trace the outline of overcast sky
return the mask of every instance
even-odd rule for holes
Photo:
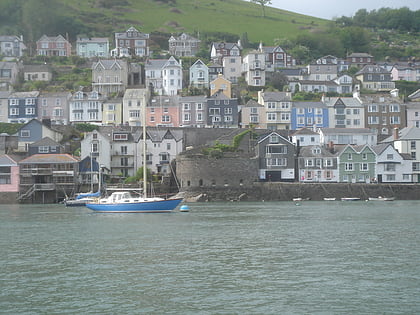
[[[360,9],[365,9],[369,11],[385,7],[396,9],[396,8],[407,7],[413,11],[420,10],[420,0],[352,0],[348,1],[340,0],[287,0],[271,0],[271,6],[290,11],[303,14],[328,19],[332,19],[336,17],[346,16],[351,17]]]

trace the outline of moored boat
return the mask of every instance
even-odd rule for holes
[[[147,213],[172,212],[181,202],[183,198],[170,199],[166,199],[155,197],[150,197],[146,198],[140,197],[132,197],[129,192],[114,192],[109,197],[100,199],[94,202],[86,203],[86,207],[92,210],[100,212],[127,213]]]
[[[323,200],[326,201],[334,201],[337,199],[334,197],[324,197]]]
[[[395,197],[385,197],[380,196],[376,197],[369,197],[368,200],[371,201],[394,201],[395,199]]]
[[[100,197],[100,191],[93,193],[82,193],[78,194],[75,198],[67,198],[63,201],[66,207],[67,206],[74,206],[72,207],[81,206],[85,206],[86,204],[87,203],[95,201],[98,197]]]
[[[344,201],[358,201],[362,199],[358,197],[357,197],[342,197],[341,200]]]

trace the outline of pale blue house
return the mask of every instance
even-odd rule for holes
[[[109,39],[100,37],[78,37],[76,43],[76,54],[81,57],[88,58],[98,57],[105,58],[109,58]]]
[[[190,86],[200,88],[208,88],[209,86],[209,69],[205,63],[199,59],[190,67],[189,72],[190,82]]]

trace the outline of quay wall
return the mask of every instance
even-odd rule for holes
[[[18,193],[16,192],[0,192],[0,204],[13,204],[18,203],[17,199],[18,197]]]
[[[211,187],[184,187],[181,194],[185,196],[185,200],[187,201],[289,201],[295,198],[308,198],[311,200],[323,200],[324,197],[334,197],[338,199],[345,197],[356,197],[366,201],[370,197],[394,197],[399,200],[420,200],[420,184],[381,184],[333,183],[290,183],[268,182],[257,182],[250,186],[232,187],[227,186]]]

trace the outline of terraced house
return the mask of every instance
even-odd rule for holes
[[[339,182],[358,183],[369,183],[376,180],[376,155],[369,145],[364,145],[358,146],[354,145],[347,145],[338,151],[338,160]]]

